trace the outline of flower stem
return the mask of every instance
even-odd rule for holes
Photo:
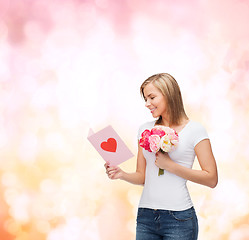
[[[159,169],[158,176],[163,175],[164,174],[164,170],[160,168]]]

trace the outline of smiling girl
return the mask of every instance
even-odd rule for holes
[[[151,122],[147,122],[140,127],[138,132],[138,144],[137,165],[136,172],[132,173],[127,173],[120,168],[105,164],[106,172],[110,179],[120,179],[135,184],[145,185],[143,191],[139,204],[137,217],[136,240],[196,240],[198,235],[198,221],[194,207],[186,185],[187,180],[213,188],[217,185],[218,179],[217,169],[210,142],[208,135],[204,127],[200,123],[190,120],[187,116],[184,109],[181,93],[177,82],[170,74],[162,73],[150,77],[142,83],[140,91],[145,101],[145,105],[150,111],[152,115],[156,120]],[[156,154],[142,149],[139,142],[142,132],[146,129],[151,129],[157,125],[163,125],[174,129],[179,134],[179,144],[175,151],[168,153],[157,152]],[[196,156],[202,170],[196,170],[192,169],[193,163]],[[164,169],[165,175],[158,176],[158,168]]]

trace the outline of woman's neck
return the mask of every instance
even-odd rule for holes
[[[185,117],[183,118],[179,121],[179,124],[170,124],[170,121],[168,119],[164,118],[163,117],[159,123],[160,124],[164,126],[165,126],[173,128],[179,127],[183,125],[186,125],[189,121],[189,119]]]

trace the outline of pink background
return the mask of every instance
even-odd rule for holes
[[[156,0],[17,0],[0,0],[0,240],[7,240],[133,240],[135,235],[135,222],[137,206],[142,188],[119,181],[111,181],[106,176],[102,160],[86,139],[90,126],[97,131],[110,124],[118,131],[132,152],[137,152],[137,131],[140,124],[152,118],[139,94],[139,87],[143,80],[157,72],[168,72],[176,78],[180,85],[188,116],[193,120],[201,122],[208,130],[219,169],[219,184],[214,190],[192,183],[188,183],[199,218],[200,229],[199,240],[249,240],[249,154],[248,141],[249,123],[249,0],[192,0],[188,1]],[[134,157],[122,165],[124,170],[135,171],[136,161]]]

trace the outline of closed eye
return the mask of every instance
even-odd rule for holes
[[[150,97],[151,101],[152,100],[156,97]],[[146,97],[145,99],[144,99],[146,103],[147,101]]]
[[[148,97],[152,100],[156,97],[151,95],[153,94],[149,94]],[[144,97],[145,103],[147,100],[148,99]]]

